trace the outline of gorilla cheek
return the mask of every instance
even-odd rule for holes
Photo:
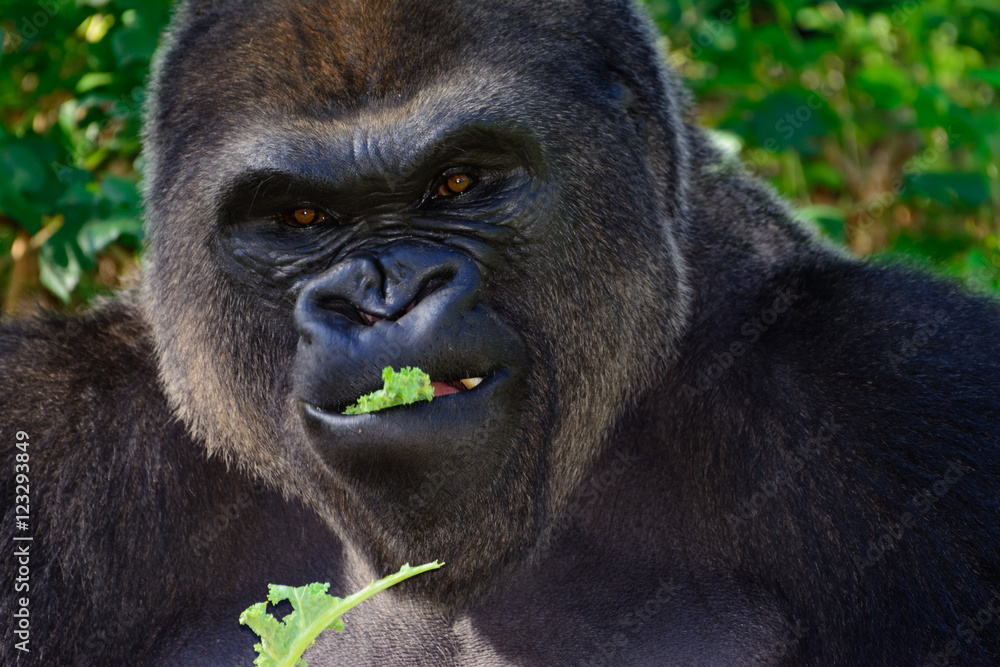
[[[349,256],[307,283],[296,303],[295,320],[300,336],[295,359],[293,388],[308,439],[336,476],[363,495],[405,505],[433,480],[437,498],[459,503],[491,484],[516,444],[514,434],[520,418],[527,368],[525,347],[520,336],[480,300],[483,279],[477,262],[461,251],[426,242],[406,241]],[[380,388],[383,367],[416,366],[430,374],[435,390],[435,400],[349,417],[341,412],[359,396]]]

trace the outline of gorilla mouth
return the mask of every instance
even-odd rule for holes
[[[457,393],[462,393],[474,389],[483,381],[483,377],[472,377],[454,381],[432,381],[430,384],[434,391],[435,398]]]
[[[446,396],[448,400],[434,400],[387,408],[377,412],[346,416],[339,411],[321,408],[307,400],[300,400],[300,410],[307,428],[330,462],[361,459],[405,460],[412,464],[420,460],[433,466],[443,453],[471,447],[481,451],[484,441],[494,441],[498,447],[503,440],[490,438],[499,424],[508,420],[516,411],[521,383],[511,368],[501,368],[482,377],[463,378],[475,384],[470,390],[462,380],[453,382],[435,381],[435,397]]]
[[[430,385],[434,391],[434,399],[461,394],[479,393],[476,389],[486,389],[491,385],[491,381],[500,373],[507,374],[502,371],[498,372],[490,372],[482,376],[465,377],[460,380],[439,380],[431,381]],[[346,415],[345,411],[348,405],[354,404],[353,400],[345,403],[327,404],[315,403],[303,398],[301,402],[304,410],[308,409],[328,417],[348,417],[361,415]],[[376,417],[393,412],[426,404],[426,400],[386,408],[365,414]]]
[[[297,298],[295,320],[300,335],[296,353],[294,382],[299,415],[309,440],[334,471],[362,486],[374,486],[378,477],[384,488],[398,488],[435,470],[448,469],[458,489],[475,488],[474,479],[485,484],[507,458],[524,399],[528,354],[519,333],[487,306],[482,297],[482,269],[475,259],[462,251],[422,241],[400,241],[344,259],[305,287]],[[430,377],[434,398],[360,414],[342,414],[363,395],[382,388],[381,373],[386,366],[419,368]]]

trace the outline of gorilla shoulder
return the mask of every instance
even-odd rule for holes
[[[208,460],[169,407],[158,380],[152,339],[131,294],[75,318],[53,316],[9,323],[0,328],[0,433],[11,445],[0,452],[4,469],[26,474],[28,485],[3,484],[4,516],[0,537],[29,555],[17,582],[25,585],[0,598],[0,613],[12,619],[22,597],[30,600],[30,651],[25,658],[9,642],[0,651],[4,664],[16,655],[23,664],[133,664],[136,656],[163,654],[180,664],[218,664],[242,656],[252,661],[252,645],[243,636],[200,647],[200,638],[235,619],[247,605],[227,592],[242,575],[262,580],[330,579],[332,570],[325,562],[340,546],[312,513],[255,483],[217,458]],[[263,551],[271,555],[266,574],[254,557]],[[188,662],[178,644],[199,646]],[[178,625],[178,615],[195,620],[190,630]],[[26,436],[28,445],[23,453],[12,444]],[[22,533],[17,520],[26,517],[27,525]],[[219,552],[218,543],[229,543],[229,551]]]
[[[29,432],[34,440],[52,433],[68,447],[73,446],[67,429],[82,441],[114,447],[112,441],[120,437],[124,426],[139,428],[138,419],[158,433],[172,419],[158,385],[152,339],[139,311],[127,296],[118,302],[111,302],[77,318],[50,316],[6,323],[0,331],[0,389],[3,407],[3,427]]]

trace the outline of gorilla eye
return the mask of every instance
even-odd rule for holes
[[[281,215],[282,221],[286,224],[293,227],[305,227],[324,222],[328,219],[327,215],[318,209],[307,207],[301,207],[291,211],[286,212]]]
[[[442,197],[451,197],[463,193],[475,183],[475,177],[465,173],[450,175],[445,181],[440,184],[436,191],[436,195]]]

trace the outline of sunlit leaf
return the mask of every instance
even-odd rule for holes
[[[78,284],[82,273],[81,267],[75,251],[69,243],[47,243],[42,246],[39,255],[39,263],[40,281],[49,291],[65,303],[69,303],[71,299],[71,294]]]

